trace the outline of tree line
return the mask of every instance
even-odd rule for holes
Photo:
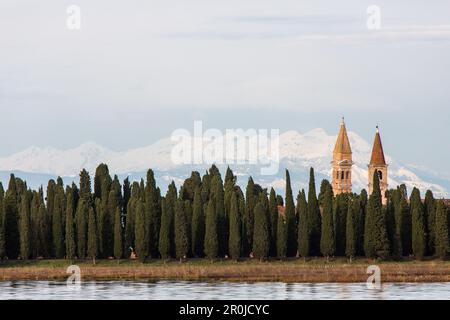
[[[446,258],[450,251],[449,236],[449,211],[442,200],[435,200],[431,191],[427,191],[423,202],[418,188],[413,189],[409,199],[405,185],[386,191],[387,203],[383,207],[378,175],[374,175],[374,190],[371,196],[364,190],[359,194],[341,194],[334,196],[330,182],[323,179],[317,196],[314,173],[311,167],[308,194],[302,189],[294,200],[289,173],[286,169],[286,186],[284,198],[272,189],[268,190],[255,183],[250,176],[244,192],[236,183],[236,177],[228,167],[223,181],[218,168],[214,165],[202,176],[194,171],[178,190],[174,182],[170,184],[164,197],[156,184],[153,171],[148,169],[146,178],[132,183],[126,178],[121,186],[117,176],[111,177],[106,163],[97,166],[92,185],[90,174],[85,170],[81,171],[79,185],[64,186],[62,178],[48,181],[45,195],[42,187],[37,190],[29,190],[26,183],[12,174],[6,192],[0,182],[0,258],[17,259],[34,259],[51,258],[72,260],[77,259],[122,259],[136,256],[143,261],[147,259],[185,259],[192,257],[215,259],[227,257],[237,260],[246,257],[253,257],[257,259],[324,256],[327,260],[335,256],[379,258],[396,259],[409,255],[421,260],[426,256]]]

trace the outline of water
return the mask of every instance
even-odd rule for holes
[[[113,299],[130,299],[134,300],[147,299],[184,299],[188,300],[209,299],[250,299],[275,300],[294,299],[299,300],[316,299],[450,299],[450,283],[389,283],[383,284],[381,289],[368,289],[365,283],[353,283],[349,284],[333,283],[254,283],[166,281],[151,282],[137,281],[96,281],[82,282],[78,288],[74,286],[67,286],[65,282],[49,281],[5,281],[0,283],[0,300],[11,299],[68,299],[72,300],[85,299],[100,299],[104,300]]]

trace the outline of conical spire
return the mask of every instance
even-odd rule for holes
[[[353,153],[352,152],[350,144],[345,125],[344,118],[342,118],[340,129],[335,146],[333,153],[334,155],[341,154],[349,155]]]
[[[370,165],[380,166],[381,165],[383,166],[387,164],[386,163],[383,149],[380,135],[378,125],[376,128],[376,132],[371,156]]]

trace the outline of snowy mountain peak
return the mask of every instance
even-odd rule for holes
[[[190,170],[199,170],[203,172],[208,166],[175,165],[171,160],[171,154],[174,143],[170,138],[164,138],[148,146],[120,152],[114,152],[94,142],[87,142],[75,148],[65,150],[61,150],[50,147],[31,147],[8,157],[0,158],[0,171],[21,171],[27,173],[67,176],[77,176],[80,170],[84,168],[93,174],[99,163],[107,163],[112,174],[126,174],[144,172],[149,168],[162,173],[162,177],[179,180],[190,174]],[[236,174],[243,177],[249,174],[253,175],[256,181],[266,186],[280,187],[284,178],[283,168],[288,168],[294,175],[299,174],[299,180],[312,166],[322,178],[330,178],[332,153],[337,135],[329,135],[323,128],[317,128],[302,134],[294,130],[287,131],[279,135],[280,159],[280,171],[274,176],[258,176],[259,170],[249,165],[235,166]],[[420,166],[407,165],[401,164],[386,155],[389,165],[389,184],[391,188],[404,182],[408,188],[417,187],[423,191],[430,189],[438,196],[448,196],[450,187],[450,180],[441,177],[429,171],[419,170]],[[356,192],[367,187],[367,164],[370,158],[371,146],[368,142],[354,132],[348,132],[353,154],[353,185]]]

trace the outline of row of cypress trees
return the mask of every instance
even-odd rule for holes
[[[12,175],[6,193],[0,182],[0,258],[21,259],[51,258],[82,259],[113,258],[122,259],[135,255],[142,260],[149,258],[180,259],[191,257],[205,257],[212,259],[229,256],[234,259],[251,256],[259,259],[322,256],[329,258],[335,256],[346,256],[350,259],[364,255],[370,258],[398,258],[411,255],[419,259],[428,256],[446,257],[449,252],[449,213],[442,200],[435,200],[431,191],[427,191],[423,203],[418,188],[413,190],[408,200],[405,185],[386,192],[387,204],[383,207],[378,175],[374,175],[374,192],[369,197],[364,189],[360,194],[342,194],[334,196],[330,182],[322,180],[319,194],[316,193],[314,172],[311,168],[308,194],[302,189],[294,200],[289,173],[286,169],[286,191],[284,199],[272,188],[269,192],[249,178],[245,193],[236,183],[236,177],[229,167],[226,172],[224,182],[217,167],[213,165],[202,177],[194,171],[178,191],[174,181],[170,184],[164,197],[156,184],[153,172],[149,170],[145,180],[131,183],[126,178],[122,186],[116,176],[111,178],[107,165],[101,164],[96,168],[93,191],[89,172],[81,170],[79,187],[74,184],[65,187],[61,178],[49,181],[44,198],[43,187],[36,191],[28,189],[26,183]]]

